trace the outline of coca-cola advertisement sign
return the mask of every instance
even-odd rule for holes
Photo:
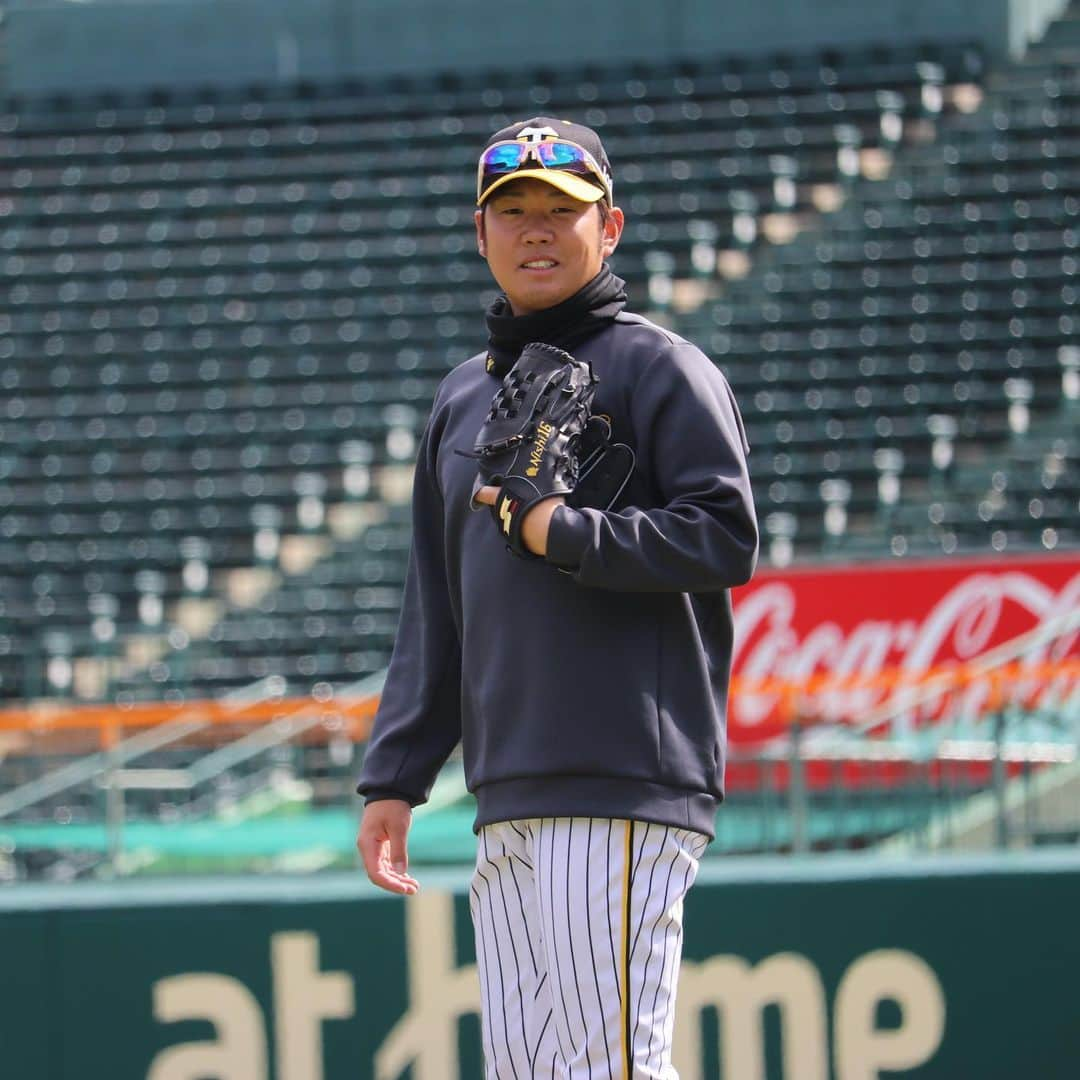
[[[750,584],[734,591],[735,641],[733,664],[737,687],[729,707],[729,735],[733,742],[768,739],[783,730],[781,685],[788,682],[804,684],[816,675],[838,688],[816,698],[822,717],[854,723],[898,692],[891,676],[910,686],[922,674],[971,662],[1023,634],[1080,608],[1080,553],[1065,556],[921,561],[914,560],[759,572]],[[1024,654],[1023,662],[1033,665],[1076,655],[1078,635],[1072,632]],[[977,695],[986,691],[976,685],[967,692]]]

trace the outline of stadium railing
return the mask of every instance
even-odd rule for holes
[[[946,849],[1025,846],[1080,841],[1080,659],[1073,652],[1080,612],[1070,612],[964,664],[917,673],[893,668],[868,676],[733,680],[732,694],[773,697],[779,704],[780,731],[759,744],[735,743],[730,748],[726,805],[717,816],[718,852],[816,851],[871,848]],[[62,852],[67,835],[98,855],[84,858],[81,872],[122,873],[185,867],[183,860],[156,860],[153,849],[183,851],[205,869],[219,849],[231,867],[251,868],[255,851],[258,865],[295,868],[354,863],[351,835],[360,807],[353,788],[357,754],[370,729],[384,672],[322,701],[276,697],[266,687],[187,707],[45,707],[0,713],[0,729],[43,741],[74,732],[91,735],[102,749],[42,774],[0,798],[0,847],[44,846]],[[417,813],[416,861],[467,860],[472,806],[457,757],[441,777],[431,804]],[[233,828],[240,819],[254,820],[246,834]],[[284,820],[302,831],[286,834]]]

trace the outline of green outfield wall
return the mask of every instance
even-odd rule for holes
[[[515,67],[528,70],[740,54],[957,40],[979,42],[991,56],[1018,55],[1066,5],[1066,0],[756,0],[751,4],[697,0],[599,0],[585,5],[573,0],[549,0],[541,6],[524,0],[506,0],[495,9],[483,0],[163,0],[14,0],[0,6],[0,89],[15,95],[117,89],[186,89],[400,74],[423,75],[455,71],[474,76]]]
[[[420,896],[406,901],[376,893],[357,874],[283,879],[193,880],[140,884],[10,887],[0,892],[0,1078],[18,1080],[449,1080],[479,1077],[478,987],[466,899],[467,871],[429,872]],[[931,1080],[1073,1080],[1080,1060],[1080,933],[1080,853],[885,862],[872,856],[789,860],[714,860],[687,898],[685,965],[680,983],[676,1059],[682,1080],[865,1080],[900,1076]]]

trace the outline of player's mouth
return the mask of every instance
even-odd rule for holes
[[[533,273],[540,273],[552,270],[559,265],[557,261],[549,258],[534,258],[522,263],[520,268]]]

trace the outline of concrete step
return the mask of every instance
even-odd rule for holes
[[[1080,15],[1075,15],[1060,19],[1050,25],[1039,43],[1042,48],[1074,48],[1080,46]]]
[[[1029,53],[1021,62],[990,73],[985,83],[987,98],[991,101],[999,97],[1042,92],[1048,82],[1059,84],[1066,83],[1080,87],[1080,68],[1074,65],[1066,66],[1057,62],[1050,53],[1043,57]]]
[[[1040,42],[1032,45],[1025,55],[1025,63],[1039,63],[1072,69],[1074,76],[1080,63],[1080,43],[1057,46]]]

